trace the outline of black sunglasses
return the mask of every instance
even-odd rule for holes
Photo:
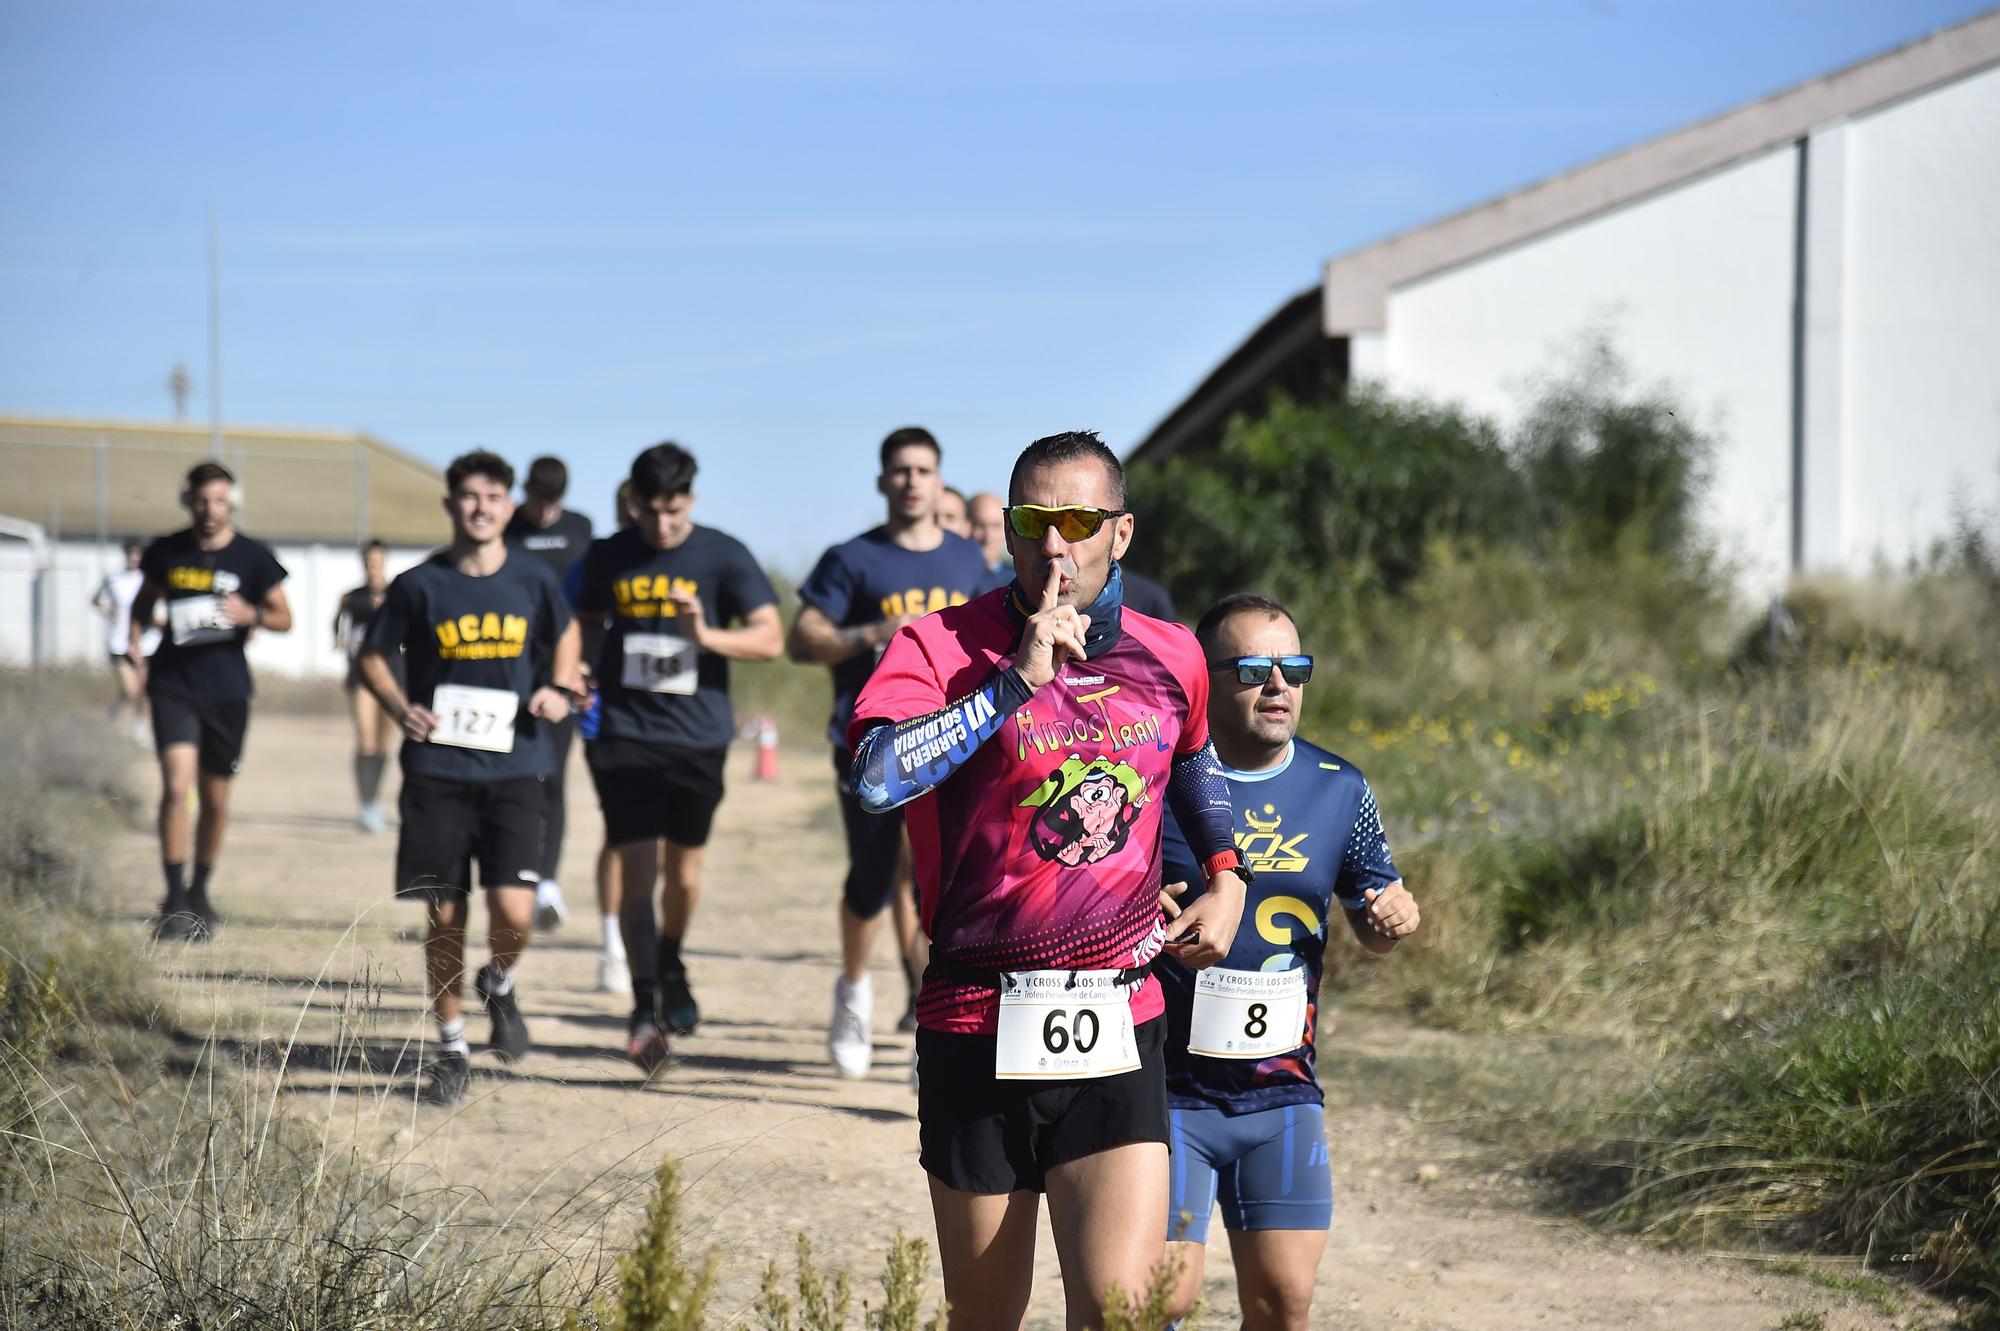
[[[1314,657],[1307,655],[1295,655],[1277,658],[1266,656],[1247,656],[1208,662],[1208,668],[1213,672],[1233,670],[1239,683],[1246,685],[1264,685],[1270,678],[1274,668],[1278,670],[1284,682],[1294,687],[1304,685],[1311,677]]]

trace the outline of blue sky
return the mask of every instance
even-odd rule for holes
[[[164,419],[169,368],[184,360],[206,413],[206,224],[211,201],[222,218],[225,419],[367,430],[438,462],[474,445],[570,460],[575,504],[600,522],[633,451],[667,437],[701,458],[700,515],[787,568],[876,519],[874,445],[895,425],[925,423],[945,442],[947,477],[968,489],[997,486],[1022,443],[1059,428],[1096,428],[1123,451],[1330,255],[1907,41],[1986,7],[1942,0],[1442,3],[749,4],[209,4],[16,0],[0,9],[0,412]]]

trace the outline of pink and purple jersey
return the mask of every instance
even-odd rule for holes
[[[1126,969],[1144,966],[1157,954],[1166,935],[1159,906],[1162,824],[1173,761],[1207,746],[1207,674],[1199,646],[1187,629],[1126,610],[1118,639],[1091,659],[1069,661],[937,788],[906,806],[924,924],[935,958],[916,1009],[921,1026],[946,1033],[987,1034],[995,1029],[998,995],[980,973],[1052,969]],[[1022,632],[1002,589],[917,620],[898,631],[859,696],[847,737],[852,744],[875,725],[926,716],[974,692],[1014,655]],[[1131,1001],[1135,1023],[1164,1011],[1158,983],[1148,976]],[[927,736],[919,726],[896,736],[897,745],[949,744],[950,735]]]

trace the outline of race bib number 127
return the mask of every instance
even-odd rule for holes
[[[1132,1071],[1140,1066],[1130,1008],[1130,988],[1117,984],[1117,972],[1034,971],[1011,974],[1001,989],[995,1078],[1024,1080],[1096,1078]]]
[[[520,703],[519,696],[510,691],[440,683],[435,689],[431,709],[438,720],[428,739],[432,743],[502,753],[512,752],[515,736],[515,719]]]

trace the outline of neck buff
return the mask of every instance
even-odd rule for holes
[[[1110,565],[1109,577],[1103,589],[1091,604],[1081,609],[1081,613],[1089,618],[1090,623],[1085,635],[1086,658],[1095,658],[1115,645],[1121,636],[1122,576],[1118,563],[1114,560]],[[1023,625],[1033,612],[1029,607],[1034,604],[1017,578],[1011,586],[1006,601],[1009,616],[1017,626]]]

